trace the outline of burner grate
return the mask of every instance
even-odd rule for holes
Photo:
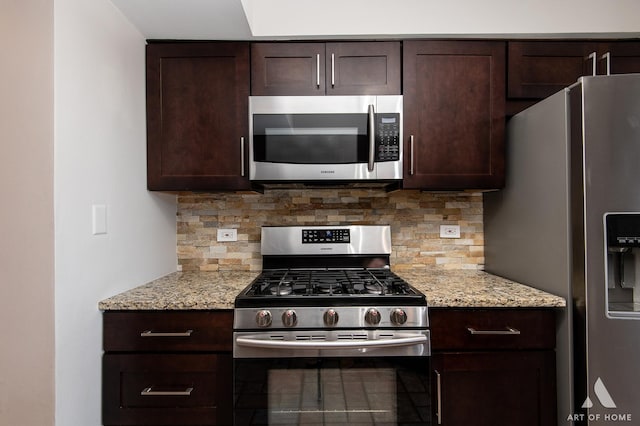
[[[246,292],[247,296],[303,296],[318,295],[343,296],[374,295],[378,296],[393,295],[410,295],[416,293],[406,282],[390,271],[386,269],[302,270],[288,269],[264,270]]]

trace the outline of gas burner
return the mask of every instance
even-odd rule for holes
[[[271,286],[269,290],[272,295],[277,295],[282,296],[291,294],[293,292],[293,288],[291,284],[289,283],[280,283],[280,284],[273,286]]]
[[[316,293],[321,294],[342,294],[342,286],[340,282],[323,282],[325,281],[316,283],[313,287],[317,290]]]
[[[365,282],[364,286],[368,294],[377,294],[379,295],[383,293],[383,286],[376,282],[368,281],[369,282]]]

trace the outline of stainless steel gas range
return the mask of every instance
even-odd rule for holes
[[[234,415],[236,425],[322,424],[329,425],[347,424],[429,425],[431,417],[429,374],[430,340],[427,303],[425,296],[390,270],[391,239],[389,226],[304,226],[300,227],[262,227],[263,272],[236,297],[234,316]]]

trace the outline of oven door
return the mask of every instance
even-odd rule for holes
[[[375,179],[390,180],[402,178],[401,128],[401,114],[402,96],[342,96],[320,97],[316,96],[274,97],[250,97],[250,179],[256,181],[371,180]]]
[[[393,356],[393,346],[379,346],[379,342],[347,342],[345,346],[336,341],[291,340],[277,336],[274,340],[247,333],[235,333],[234,364],[234,417],[236,425],[343,425],[347,424],[368,425],[431,425],[431,417],[428,330],[412,335],[397,335],[394,339],[382,337],[389,345],[395,345],[397,356]],[[250,349],[256,343],[257,357],[240,357],[236,347],[248,344]],[[273,345],[268,341],[279,342],[283,345]],[[251,356],[248,351],[242,356]],[[272,357],[266,357],[271,350]]]

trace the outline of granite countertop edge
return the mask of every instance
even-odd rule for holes
[[[429,307],[440,308],[562,308],[567,305],[564,298],[479,270],[447,270],[425,269],[409,271],[394,271],[401,277],[425,294]],[[233,309],[235,296],[252,282],[260,272],[220,271],[218,272],[174,272],[145,284],[103,300],[98,303],[98,308],[103,311],[124,310],[226,310]]]

